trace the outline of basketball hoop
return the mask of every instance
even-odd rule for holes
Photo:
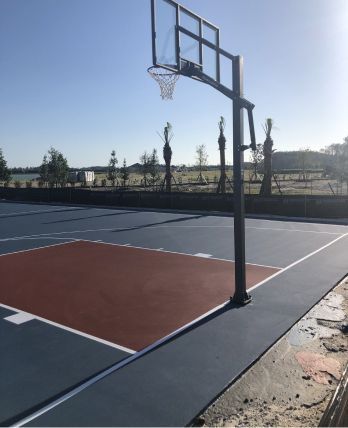
[[[176,72],[160,67],[156,66],[151,66],[147,70],[151,77],[159,84],[161,92],[161,96],[163,100],[169,100],[173,99],[173,94],[176,83],[180,75]]]

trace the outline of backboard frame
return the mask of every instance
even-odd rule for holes
[[[241,106],[247,110],[250,124],[252,128],[252,113],[250,113],[254,107],[252,103],[241,96],[234,86],[233,79],[231,79],[231,87],[224,85],[221,81],[221,61],[222,57],[231,62],[231,67],[230,72],[232,77],[234,64],[239,57],[231,54],[220,47],[220,28],[183,6],[173,0],[151,0],[152,45],[153,66],[167,69],[171,71],[194,79],[210,85],[232,100],[237,99]],[[168,64],[158,60],[157,45],[157,21],[156,6],[159,1],[169,5],[175,9],[175,23],[174,27],[175,35],[175,58],[176,64]],[[186,36],[198,43],[199,51],[199,61],[193,61],[182,55],[181,42],[182,35]],[[204,72],[204,57],[203,52],[204,46],[215,51],[216,59],[215,78]],[[199,22],[199,34],[196,34],[184,27],[180,23],[180,14],[184,14]],[[203,29],[205,26],[216,32],[216,42],[215,44],[205,38]],[[250,128],[250,134],[252,146],[256,146],[254,139],[255,132]]]

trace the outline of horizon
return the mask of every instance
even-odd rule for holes
[[[108,168],[108,164],[102,165],[93,165],[73,166],[69,165],[69,161],[67,158],[69,169],[83,170],[87,170],[95,168]],[[28,170],[40,168],[41,163],[40,165],[19,166],[15,167],[9,167],[10,170],[15,169],[24,169]],[[193,163],[181,164],[176,164],[172,163],[171,166],[176,168],[181,167],[192,168],[196,168],[197,164]],[[273,154],[273,157],[276,157],[280,154],[295,153],[299,153],[305,151],[300,149],[301,150],[278,151]],[[204,167],[209,168],[220,168],[220,163],[209,163]],[[313,151],[311,150],[307,153],[314,153],[330,157],[331,155],[322,151]],[[139,161],[131,164],[127,164],[127,168],[134,167],[141,164]],[[233,167],[233,163],[227,162],[225,167],[229,169]],[[118,160],[117,166],[118,170],[122,165],[123,161]],[[245,162],[246,165],[252,163],[251,159],[246,159]],[[159,158],[159,166],[165,167],[165,163],[162,163]],[[316,169],[311,167],[306,168],[309,169]],[[294,168],[288,168],[292,170]]]

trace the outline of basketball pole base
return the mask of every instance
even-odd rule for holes
[[[252,301],[252,297],[246,292],[242,293],[237,293],[237,292],[232,296],[230,298],[230,302],[237,305],[244,306],[248,304]]]

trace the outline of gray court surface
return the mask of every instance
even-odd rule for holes
[[[252,219],[246,219],[246,262],[280,268],[280,272],[252,291],[253,303],[241,308],[229,305],[215,312],[179,335],[150,351],[134,358],[131,362],[86,387],[85,382],[110,366],[130,356],[125,352],[36,319],[17,325],[9,323],[5,318],[16,311],[0,306],[0,330],[2,349],[0,360],[1,368],[5,367],[5,375],[0,377],[0,392],[7,402],[0,409],[0,424],[6,425],[10,423],[36,426],[185,426],[224,389],[257,359],[348,272],[348,227],[344,225]],[[0,207],[0,255],[80,239],[107,242],[188,254],[196,254],[233,260],[233,218],[210,215],[62,206],[26,204],[1,202]]]

